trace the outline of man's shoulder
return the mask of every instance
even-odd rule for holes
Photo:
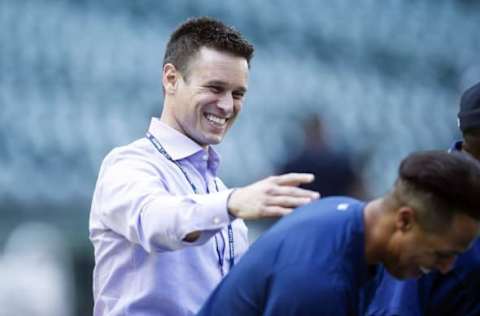
[[[116,147],[110,150],[105,157],[103,161],[103,164],[107,163],[111,163],[119,160],[126,159],[132,159],[144,157],[151,154],[152,150],[148,147],[148,142],[145,138],[141,138],[134,141],[128,144]]]
[[[287,232],[294,239],[298,238],[302,240],[307,237],[314,249],[317,242],[325,249],[329,248],[337,254],[344,253],[345,249],[350,247],[351,240],[358,240],[363,231],[363,216],[362,218],[363,203],[357,200],[346,197],[329,197],[318,200],[298,209],[292,214],[287,217],[278,227]]]
[[[354,198],[349,197],[345,196],[331,196],[327,197],[321,198],[300,208],[308,208],[325,209],[342,211],[346,211],[356,209],[360,206],[363,202]]]
[[[317,200],[299,208],[297,211],[300,215],[298,216],[309,216],[321,218],[329,218],[327,217],[342,219],[346,219],[358,216],[358,213],[362,210],[364,206],[364,202],[357,200],[353,198],[342,196],[331,196],[333,197],[328,197]]]

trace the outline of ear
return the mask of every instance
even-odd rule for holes
[[[174,65],[170,63],[168,63],[163,66],[162,82],[165,92],[165,94],[174,94],[177,88],[178,82],[180,78],[180,74]]]
[[[412,208],[408,206],[403,206],[397,210],[395,222],[396,227],[398,231],[406,232],[412,229],[416,223],[416,217],[415,210]]]

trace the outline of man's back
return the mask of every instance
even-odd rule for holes
[[[359,291],[369,279],[368,269],[364,255],[364,242],[363,203],[353,199],[341,197],[333,197],[320,200],[301,208],[279,222],[256,242],[211,296],[198,315],[351,315],[357,313]]]

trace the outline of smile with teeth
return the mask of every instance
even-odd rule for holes
[[[208,121],[217,125],[224,125],[227,121],[227,119],[216,116],[212,114],[206,114],[205,116]]]

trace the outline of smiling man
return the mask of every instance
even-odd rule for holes
[[[312,181],[313,175],[295,173],[270,177],[245,187],[229,190],[216,175],[220,158],[211,146],[220,143],[240,112],[247,88],[250,61],[254,47],[232,28],[210,17],[187,20],[170,37],[164,58],[162,82],[165,96],[161,118],[153,118],[144,138],[110,152],[102,163],[93,199],[90,217],[90,236],[95,252],[94,289],[94,315],[169,315],[193,315],[222,278],[237,262],[248,246],[247,229],[242,219],[253,219],[288,214],[296,207],[318,198],[318,193],[302,189],[298,185]]]
[[[478,239],[470,249],[458,257],[453,269],[446,274],[441,271],[432,271],[418,279],[404,281],[396,279],[383,269],[379,269],[378,278],[378,284],[375,296],[369,306],[366,315],[371,316],[450,316],[454,315],[463,316],[480,316],[480,240]],[[449,151],[467,154],[480,161],[480,83],[476,83],[462,94],[460,101],[460,106],[458,114],[458,124],[463,136],[463,140],[455,142]]]
[[[469,248],[480,229],[480,166],[473,158],[457,153],[449,153],[441,151],[428,151],[411,154],[403,160],[399,168],[398,177],[392,190],[384,196],[367,203],[345,197],[334,197],[324,198],[301,208],[280,221],[256,241],[239,263],[214,291],[197,316],[227,315],[232,316],[264,315],[268,316],[301,315],[362,315],[373,293],[377,266],[382,263],[391,274],[400,279],[415,278],[432,269],[446,273],[453,267],[456,256]]]

